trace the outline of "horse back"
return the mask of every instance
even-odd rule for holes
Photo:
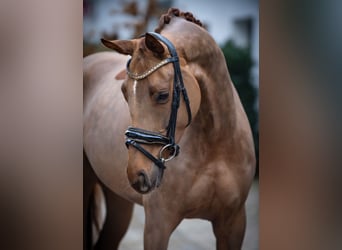
[[[127,159],[127,150],[125,146],[125,140],[124,133],[130,123],[129,110],[126,102],[121,91],[121,86],[124,79],[117,79],[117,75],[124,71],[128,57],[114,52],[102,52],[93,54],[84,58],[83,69],[83,83],[84,87],[83,92],[83,135],[84,149],[94,171],[99,178],[110,190],[131,201],[140,201],[141,197],[131,188],[128,182],[126,173]]]
[[[103,84],[108,83],[105,79],[109,77],[109,81],[117,85],[119,81],[115,79],[115,76],[123,70],[125,69],[125,64],[128,60],[127,56],[122,55],[114,52],[100,52],[88,56],[84,58],[83,63],[83,85],[84,105],[90,96],[95,91]]]

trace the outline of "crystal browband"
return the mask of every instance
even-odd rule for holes
[[[135,80],[140,80],[145,78],[154,72],[161,67],[171,62],[173,62],[177,60],[173,57],[171,58],[167,58],[163,60],[159,63],[150,69],[145,72],[141,74],[133,73],[129,70],[129,65],[131,61],[131,58],[127,63],[127,75],[131,78]]]

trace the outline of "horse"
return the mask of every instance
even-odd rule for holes
[[[241,249],[246,227],[245,202],[255,174],[255,159],[254,144],[249,123],[238,95],[231,80],[222,51],[211,36],[191,13],[172,8],[167,13],[161,16],[159,23],[154,31],[132,40],[102,40],[103,45],[117,52],[99,52],[84,58],[84,111],[83,116],[84,152],[87,171],[92,172],[108,191],[112,197],[111,208],[107,208],[109,225],[122,227],[117,234],[123,236],[129,224],[133,204],[143,205],[145,213],[144,250],[166,250],[171,234],[184,218],[201,218],[211,222],[216,240],[216,249]],[[117,247],[120,239],[110,245],[108,237],[104,236],[107,246],[101,242],[101,249]],[[109,227],[101,231],[106,236]],[[86,195],[90,193],[88,184]],[[121,204],[120,210],[114,207]]]

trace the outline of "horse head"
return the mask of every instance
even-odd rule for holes
[[[178,144],[186,128],[190,124],[192,117],[195,117],[199,109],[201,98],[200,88],[196,79],[188,68],[186,60],[183,56],[182,48],[175,48],[172,42],[175,38],[169,34],[162,36],[158,33],[147,33],[142,37],[131,40],[115,40],[111,41],[102,39],[104,45],[122,54],[132,56],[127,65],[127,76],[123,82],[121,90],[128,104],[131,118],[131,125],[126,132],[128,151],[128,160],[127,173],[130,183],[134,189],[140,193],[147,193],[160,185],[167,162],[178,155],[179,148]]]

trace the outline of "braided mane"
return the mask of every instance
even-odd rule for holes
[[[200,26],[201,27],[203,27],[201,21],[195,18],[192,13],[188,12],[183,12],[176,8],[170,8],[167,13],[162,15],[159,21],[158,27],[156,27],[154,31],[158,33],[160,33],[163,28],[166,24],[169,24],[172,18],[172,17],[176,16],[177,17],[181,17],[190,22],[192,22]]]

